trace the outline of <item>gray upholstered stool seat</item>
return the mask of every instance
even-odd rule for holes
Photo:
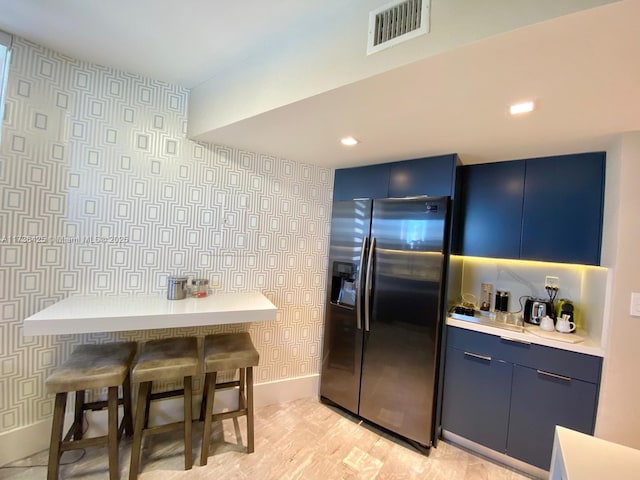
[[[200,419],[204,421],[201,455],[201,465],[206,465],[210,440],[212,421],[243,416],[247,417],[247,452],[251,454],[254,450],[253,399],[253,367],[259,364],[259,355],[252,342],[248,332],[210,335],[205,337],[204,346],[204,370],[206,374],[201,409]],[[213,414],[214,397],[216,389],[234,388],[238,386],[238,409],[231,411]],[[217,384],[217,371],[239,370],[239,380]]]
[[[58,479],[60,458],[63,451],[98,445],[108,445],[110,480],[119,479],[118,441],[123,429],[129,435],[133,433],[131,408],[130,365],[135,355],[137,346],[135,342],[116,342],[116,343],[80,345],[74,350],[69,358],[46,379],[45,383],[48,393],[56,393],[49,457],[48,480]],[[108,408],[108,433],[104,436],[83,439],[83,420],[85,410],[97,410]],[[68,392],[75,392],[75,411],[74,422],[63,439],[64,417]],[[108,401],[85,402],[85,390],[108,388]],[[118,428],[118,404],[123,404],[123,420]],[[123,390],[122,398],[118,399],[118,389],[121,385]]]
[[[134,433],[131,455],[131,461],[129,478],[132,480],[137,478],[139,470],[140,454],[143,436],[161,433],[179,428],[184,430],[185,456],[185,470],[192,468],[192,445],[191,438],[192,416],[192,377],[197,374],[199,361],[196,337],[184,337],[148,341],[144,344],[132,370],[132,381],[139,384]],[[149,409],[151,400],[156,400],[183,395],[184,409],[184,420],[163,425],[149,427]],[[152,382],[172,382],[181,379],[184,383],[184,388],[175,390],[156,393],[151,394]]]

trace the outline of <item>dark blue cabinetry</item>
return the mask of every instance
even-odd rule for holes
[[[388,196],[392,197],[400,197],[424,195],[435,196],[453,196],[455,172],[457,161],[457,155],[444,155],[446,156],[432,157],[391,163]]]
[[[593,434],[602,361],[600,357],[582,354],[514,340],[507,336],[501,337],[448,326],[443,388],[442,417],[443,429],[543,469],[549,470],[555,426],[560,425],[589,434]]]
[[[605,152],[587,153],[467,166],[463,170],[463,200],[462,255],[547,261],[596,265],[600,265],[600,257],[604,200]]]
[[[339,201],[350,200],[360,198],[385,198],[388,196],[389,182],[389,172],[390,168],[389,164],[382,164],[362,167],[339,169],[335,170],[333,201]]]
[[[371,198],[402,197],[422,195],[437,196],[453,196],[456,168],[459,160],[456,154],[425,158],[361,167],[335,170],[333,201],[349,200],[357,198]]]
[[[521,257],[527,259],[599,265],[600,259],[604,196],[605,164],[605,152],[559,156],[527,160],[523,212]]]
[[[442,420],[444,428],[473,441],[503,453],[506,451],[512,372],[512,364],[494,359],[483,349],[466,351],[450,347],[446,351],[446,372],[444,384],[445,398]]]
[[[465,255],[506,258],[519,258],[524,188],[525,162],[519,161],[512,161],[469,166],[465,168],[462,184],[463,207],[462,250]]]
[[[509,420],[509,435],[507,445],[508,454],[525,462],[546,470],[550,469],[550,463],[554,438],[555,425],[559,425],[591,435],[594,429],[594,413],[596,409],[598,385],[573,378],[561,376],[544,370],[514,365],[511,408]]]

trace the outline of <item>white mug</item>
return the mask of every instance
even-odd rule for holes
[[[576,326],[574,322],[567,320],[569,319],[563,319],[561,318],[557,320],[556,326],[556,330],[562,333],[568,333],[573,332],[576,328]]]
[[[555,328],[553,319],[549,316],[545,316],[541,319],[540,324],[540,328],[545,331],[554,331]]]

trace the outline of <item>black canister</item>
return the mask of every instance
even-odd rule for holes
[[[495,297],[495,311],[504,312],[508,312],[509,305],[509,292],[507,291],[497,290]]]

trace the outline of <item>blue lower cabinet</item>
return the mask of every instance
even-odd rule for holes
[[[497,360],[480,352],[466,351],[448,347],[446,354],[446,370],[443,396],[442,425],[444,429],[500,452],[504,453],[506,449],[512,372],[512,364]]]
[[[513,341],[507,338],[455,327],[447,327],[442,409],[442,429],[545,470],[549,470],[555,430],[555,426],[559,425],[588,434],[593,434],[602,358],[539,345]]]
[[[588,434],[593,434],[598,388],[595,384],[548,372],[515,365],[514,368],[507,448],[508,455],[548,471],[550,466],[555,427],[559,425]]]

